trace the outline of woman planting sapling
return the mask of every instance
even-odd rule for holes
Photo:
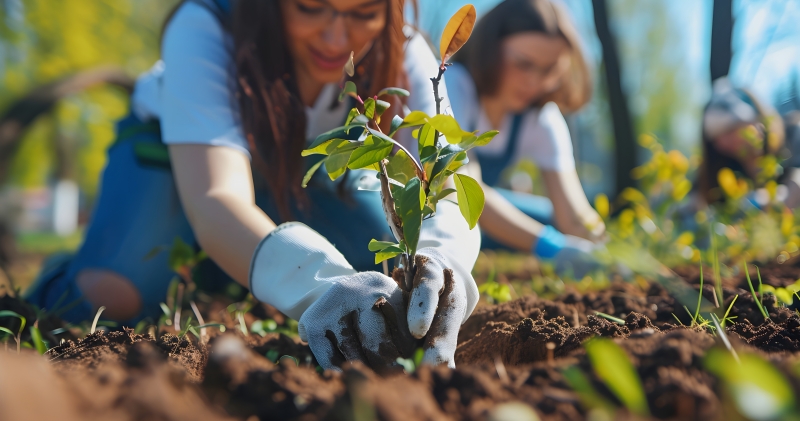
[[[541,258],[554,261],[556,269],[579,277],[598,265],[591,253],[606,230],[602,220],[588,203],[577,175],[569,131],[561,113],[576,111],[590,99],[591,83],[575,29],[562,9],[548,0],[505,0],[478,21],[472,39],[455,57],[456,63],[449,70],[446,79],[454,115],[469,130],[499,129],[500,133],[490,145],[475,152],[477,165],[471,164],[470,172],[480,173],[486,193],[486,208],[480,220],[484,236],[484,247],[504,247],[532,253]],[[533,160],[541,171],[549,198],[517,193],[497,187],[503,170],[521,159]]]
[[[88,320],[99,306],[106,306],[105,316],[128,323],[157,314],[172,275],[163,254],[148,260],[147,255],[157,246],[171,243],[176,235],[191,244],[196,241],[217,265],[260,300],[299,320],[299,330],[324,368],[334,368],[345,360],[360,360],[379,369],[410,353],[408,332],[421,339],[435,326],[435,338],[427,338],[424,362],[452,365],[458,329],[477,303],[478,292],[470,273],[478,252],[480,237],[458,214],[458,205],[445,201],[423,222],[415,250],[423,265],[417,268],[407,312],[398,283],[375,270],[374,257],[367,248],[370,239],[387,240],[393,235],[384,215],[380,192],[358,189],[363,180],[374,180],[375,172],[364,170],[339,177],[345,168],[335,158],[325,161],[326,169],[303,181],[303,173],[317,161],[300,156],[311,140],[355,117],[349,112],[353,104],[377,123],[362,97],[377,105],[393,103],[386,115],[401,114],[401,104],[429,115],[437,114],[430,79],[440,67],[423,39],[403,25],[404,0],[211,0],[182,2],[166,26],[160,63],[139,79],[133,97],[131,115],[119,124],[119,139],[110,150],[99,202],[81,248],[74,257],[44,272],[28,296],[32,301],[49,310],[60,302],[79,303],[63,314],[70,321]],[[359,93],[358,100],[339,101],[344,65],[352,63],[348,86]],[[385,117],[373,130],[388,134],[395,119]],[[168,146],[169,161],[159,163],[158,150],[162,142]],[[438,306],[439,295],[446,286],[451,298],[448,305]],[[443,110],[449,107],[444,86],[439,87]],[[407,100],[403,89],[380,90],[393,85],[411,91]],[[396,137],[412,137],[408,128]],[[453,271],[445,286],[445,269]]]

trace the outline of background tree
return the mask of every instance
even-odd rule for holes
[[[713,0],[710,59],[710,75],[712,81],[729,74],[732,56],[733,14],[733,0]]]
[[[607,5],[605,0],[592,0],[595,24],[598,37],[602,46],[603,68],[612,118],[615,143],[614,153],[615,159],[615,189],[617,194],[627,187],[633,187],[635,183],[631,176],[631,172],[638,164],[636,137],[628,105],[628,100],[623,90],[619,55],[615,40],[611,31]]]

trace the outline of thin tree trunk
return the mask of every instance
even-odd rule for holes
[[[733,8],[732,7],[733,0],[713,0],[712,24],[710,58],[710,74],[712,82],[717,79],[728,75],[732,57]]]
[[[631,172],[637,165],[637,158],[638,146],[632,121],[625,94],[622,89],[620,60],[615,41],[610,29],[610,25],[606,0],[592,0],[596,30],[602,46],[604,70],[611,110],[615,143],[615,187],[617,195],[627,187],[635,187],[635,182],[631,176]]]

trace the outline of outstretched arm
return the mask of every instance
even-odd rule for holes
[[[233,148],[218,146],[187,144],[169,146],[174,174],[182,204],[199,244],[214,262],[239,283],[249,288],[248,276],[251,259],[258,243],[275,228],[275,224],[255,203],[250,162],[245,154]]]
[[[596,211],[592,208],[587,199],[577,173],[574,168],[569,170],[559,171],[541,171],[549,197],[553,204],[555,223],[561,232],[590,240],[595,242],[601,240],[605,232],[605,225]]]

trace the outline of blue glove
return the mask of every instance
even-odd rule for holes
[[[577,279],[583,278],[587,273],[602,267],[593,254],[599,246],[588,240],[578,237],[564,234],[548,224],[542,231],[537,241],[533,247],[532,253],[540,259],[554,263],[556,272],[560,275],[566,275],[570,274]]]

